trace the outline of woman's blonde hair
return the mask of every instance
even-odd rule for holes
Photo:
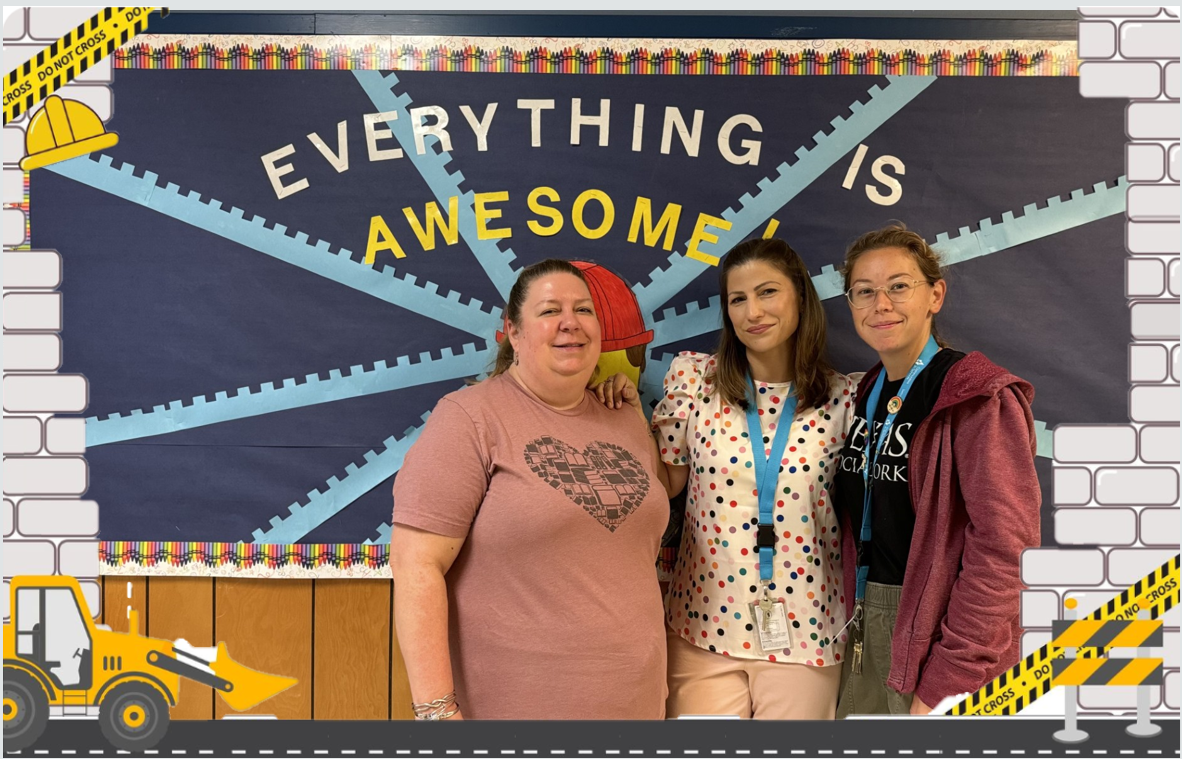
[[[847,250],[841,270],[844,280],[844,289],[848,292],[852,284],[852,271],[857,260],[866,253],[885,248],[899,248],[908,252],[913,259],[926,282],[933,285],[944,278],[944,270],[939,256],[919,234],[910,230],[901,222],[895,222],[885,227],[868,232],[857,238]],[[931,333],[941,348],[951,347],[939,334],[933,314],[931,328]]]

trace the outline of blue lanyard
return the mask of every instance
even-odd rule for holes
[[[864,504],[860,534],[860,543],[865,544],[871,540],[871,482],[870,473],[875,466],[879,455],[884,447],[884,442],[889,440],[894,421],[915,380],[940,349],[934,337],[929,336],[929,340],[918,358],[904,379],[897,396],[899,402],[888,405],[888,414],[877,436],[873,435],[874,420],[877,406],[886,378],[885,366],[880,372],[867,399],[866,408],[866,418],[867,430],[863,461]],[[856,600],[860,601],[864,598],[869,569],[860,560],[857,569]],[[874,440],[873,452],[869,451]]]
[[[794,389],[790,389],[782,407],[781,416],[769,456],[763,456],[763,438],[757,405],[758,394],[753,380],[749,375],[748,379],[751,398],[746,411],[749,442],[754,462],[759,509],[759,523],[757,529],[757,545],[760,562],[760,577],[762,582],[769,582],[773,576],[775,533],[773,518],[773,505],[777,489],[780,463],[787,445],[790,430],[796,411],[796,397]]]

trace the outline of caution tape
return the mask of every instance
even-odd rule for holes
[[[147,27],[149,14],[154,10],[159,10],[162,18],[168,14],[167,8],[139,7],[108,7],[49,45],[27,61],[6,75],[4,82],[3,124],[7,124],[111,54],[133,36],[142,32]]]
[[[1065,633],[1028,656],[1016,665],[952,708],[947,714],[954,716],[1002,716],[1016,714],[1050,691],[1053,686],[1054,661],[1063,659],[1066,646],[1061,643]],[[1180,555],[1175,556],[1080,621],[1086,622],[1135,619],[1140,612],[1146,611],[1152,619],[1156,619],[1177,604],[1179,596],[1179,577]],[[1099,658],[1110,646],[1080,648],[1079,659]]]

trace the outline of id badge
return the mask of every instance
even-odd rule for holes
[[[759,603],[750,603],[752,617],[755,621],[755,627],[761,648],[766,653],[779,651],[791,647],[791,639],[790,628],[784,603],[780,601],[775,601],[770,612],[766,617]]]

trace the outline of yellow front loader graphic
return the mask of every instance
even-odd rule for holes
[[[212,687],[232,710],[243,711],[293,686],[297,679],[256,672],[230,659],[223,642],[214,649],[195,649],[182,640],[168,641],[140,636],[137,613],[130,612],[130,633],[118,633],[92,621],[76,579],[62,576],[23,576],[11,580],[10,620],[4,627],[3,717],[5,750],[19,750],[33,744],[43,732],[49,719],[89,717],[98,719],[104,736],[119,750],[140,751],[152,748],[164,737],[169,721],[169,708],[177,703],[181,677]]]

